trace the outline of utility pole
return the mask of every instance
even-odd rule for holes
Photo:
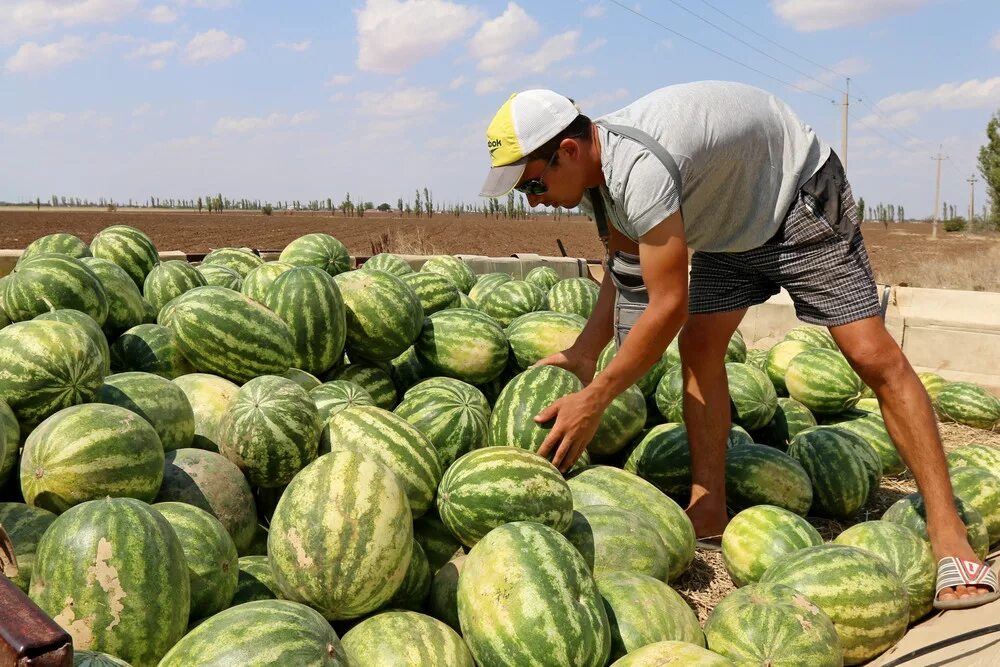
[[[933,223],[932,228],[932,239],[937,240],[937,233],[939,217],[938,208],[939,208],[940,190],[941,162],[949,157],[941,155],[941,150],[944,146],[939,144],[939,153],[935,156],[931,158],[937,161],[935,198]]]
[[[842,109],[842,142],[840,159],[846,172],[847,164],[848,138],[848,123],[849,101],[849,94],[850,78],[846,77],[846,89],[843,96]]]
[[[975,210],[974,205],[974,196],[975,184],[977,179],[973,173],[967,181],[970,185],[970,190],[969,211],[968,222],[970,230],[974,227],[974,214]]]

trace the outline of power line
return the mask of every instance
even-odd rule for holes
[[[837,102],[814,91],[811,91],[773,76],[740,61],[679,32],[644,14],[623,4],[617,0],[609,0],[612,4],[649,22],[672,34],[698,46],[744,68],[755,72],[770,79],[804,93],[812,95],[833,103]]]

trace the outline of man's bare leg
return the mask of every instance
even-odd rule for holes
[[[684,383],[684,419],[688,434],[692,466],[692,491],[687,513],[698,537],[720,536],[728,522],[725,497],[725,462],[726,446],[731,425],[730,400],[725,364],[725,356],[730,339],[745,314],[744,309],[730,312],[690,315],[680,335],[679,341]]]

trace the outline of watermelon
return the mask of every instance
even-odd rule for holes
[[[925,388],[932,402],[936,401],[938,393],[949,382],[940,375],[930,372],[920,372],[918,377]]]
[[[823,348],[812,348],[798,354],[788,363],[785,379],[786,387],[790,396],[804,405],[814,413],[823,414],[834,414],[843,412],[853,407],[861,397],[864,384],[840,352]]]
[[[242,284],[242,278],[239,273],[231,269],[221,265],[213,264],[197,266],[196,269],[205,281],[205,285],[222,287],[236,291],[240,291]]]
[[[90,249],[94,257],[109,260],[123,269],[132,280],[137,288],[141,290],[147,275],[159,262],[159,255],[153,242],[143,231],[124,225],[113,225],[97,233],[91,241]]]
[[[886,521],[867,521],[850,526],[832,541],[836,544],[857,547],[870,552],[881,558],[900,579],[907,593],[909,602],[909,623],[914,623],[931,611],[936,583],[936,568],[932,550],[929,543],[907,527]]]
[[[335,277],[345,302],[347,329],[346,341],[348,351],[352,359],[356,357],[377,361],[389,361],[405,351],[416,339],[420,333],[424,319],[423,307],[416,292],[399,277],[377,270],[348,271]]]
[[[672,663],[693,667],[733,667],[733,663],[725,658],[700,646],[686,642],[676,641],[661,641],[643,647],[615,661],[610,667],[659,667],[663,665]]]
[[[414,538],[421,546],[427,558],[432,574],[436,572],[454,557],[463,553],[462,546],[437,515],[435,508],[431,508],[426,514],[414,520]]]
[[[836,428],[853,432],[863,438],[879,456],[883,472],[888,475],[898,475],[906,470],[906,466],[891,439],[887,431],[884,420],[880,414],[869,413],[864,415],[834,422]]]
[[[238,293],[220,287],[203,287],[186,294],[181,302],[176,305],[170,323],[170,327],[183,354],[198,371],[220,375],[238,383],[244,383],[259,375],[284,373],[289,368],[294,357],[294,340],[288,325],[267,308]]]
[[[400,392],[404,392],[408,389],[427,377],[431,374],[424,366],[416,352],[415,346],[411,346],[401,354],[389,362],[387,370],[394,386]]]
[[[762,504],[739,511],[729,522],[723,534],[722,543],[722,558],[727,571],[735,584],[741,586],[758,582],[767,569],[787,554],[823,543],[823,539],[815,528],[801,516],[779,506]]]
[[[316,267],[306,266],[289,270],[278,277],[272,284],[266,294],[264,304],[287,324],[291,332],[294,351],[293,357],[294,367],[320,376],[342,359],[346,336],[346,319],[344,302],[336,283],[327,273]]]
[[[106,653],[90,651],[81,651],[77,650],[73,652],[73,667],[131,667],[128,663]]]
[[[826,328],[816,326],[802,325],[793,328],[787,332],[784,338],[785,341],[794,340],[805,342],[811,347],[833,350],[837,350],[838,348],[832,336]]]
[[[779,395],[787,395],[787,389],[785,385],[785,375],[789,364],[796,355],[813,347],[804,341],[792,339],[779,342],[768,351],[765,370],[775,389]]]
[[[727,350],[725,360],[728,363],[745,363],[747,355],[747,346],[741,333],[737,328],[733,333],[727,346]]]
[[[460,292],[459,299],[459,303],[455,308],[459,308],[475,310],[479,310],[478,305],[466,294]]]
[[[634,650],[659,641],[681,641],[701,646],[705,646],[705,639],[696,615],[680,595],[664,582],[646,575],[620,571],[607,573],[596,577],[596,583],[606,609],[611,628],[611,660],[616,659]]]
[[[642,507],[646,517],[654,524],[668,551],[668,580],[674,580],[687,569],[694,557],[695,534],[691,521],[679,506],[650,483],[628,472],[607,466],[589,466],[572,474],[568,480],[576,508],[592,505],[606,505],[628,509]]]
[[[436,450],[443,469],[447,469],[457,458],[471,451],[485,446],[490,412],[489,406],[481,391],[466,383],[450,378],[435,378],[431,384],[421,383],[410,389],[393,412],[403,418],[428,438]]]
[[[779,397],[774,415],[769,423],[762,428],[752,432],[753,441],[782,450],[786,450],[791,439],[800,432],[817,424],[812,412],[801,403],[791,398]]]
[[[939,390],[935,402],[936,410],[942,421],[958,423],[969,427],[991,430],[1000,424],[1000,399],[981,386],[966,382],[949,382]]]
[[[18,270],[22,263],[39,254],[60,254],[78,259],[92,255],[90,248],[76,236],[66,233],[53,233],[34,240],[22,251],[15,265]]]
[[[374,401],[368,391],[355,382],[344,380],[332,380],[309,390],[309,395],[317,406],[320,423],[325,425],[331,417],[347,407],[355,405],[375,405]],[[328,433],[325,439],[328,443]]]
[[[470,290],[468,295],[476,304],[481,306],[485,299],[492,290],[504,283],[512,281],[513,277],[509,274],[503,273],[488,273],[478,276],[477,281]]]
[[[552,267],[546,266],[538,266],[533,268],[524,276],[524,280],[540,288],[543,292],[547,293],[553,286],[561,280],[560,276]]]
[[[239,572],[236,546],[223,525],[211,514],[195,506],[178,502],[162,502],[152,506],[168,521],[181,543],[190,579],[191,596],[190,619],[206,618],[229,607],[237,586]]]
[[[548,311],[538,311],[523,315],[514,319],[505,331],[519,368],[525,369],[542,359],[570,348],[574,344],[586,325],[586,320],[578,315]]]
[[[418,272],[402,276],[401,280],[411,288],[418,296],[425,316],[446,309],[455,308],[460,305],[460,291],[451,279],[441,274],[430,272]]]
[[[319,387],[322,383],[317,377],[303,370],[296,368],[290,368],[281,375],[281,376],[294,382],[308,392],[315,388]]]
[[[346,248],[339,240],[329,234],[321,233],[311,233],[293,240],[282,251],[278,260],[299,267],[315,267],[332,276],[345,272],[352,268],[352,261]]]
[[[612,400],[602,415],[597,431],[587,447],[587,451],[593,456],[606,457],[614,455],[621,451],[640,434],[647,419],[646,403],[641,391],[636,385],[632,385]]]
[[[795,589],[779,584],[755,583],[731,593],[716,605],[705,624],[704,632],[709,648],[739,665],[770,665],[774,667],[797,667],[801,665],[820,667],[840,667],[843,663],[841,642],[833,622],[823,611]]]
[[[611,647],[610,626],[598,589],[582,557],[563,536],[551,528],[532,522],[513,522],[494,529],[469,552],[463,567],[458,589],[458,613],[464,637],[477,663],[483,665],[520,665],[537,664],[541,655],[548,664],[600,667],[607,663]]]
[[[437,274],[446,278],[459,289],[461,293],[468,294],[470,290],[476,283],[476,275],[466,262],[458,257],[446,255],[439,255],[428,258],[421,267],[420,272],[428,272]]]
[[[532,521],[549,526],[562,533],[568,529],[573,519],[573,498],[569,487],[557,469],[548,461],[529,452],[515,447],[489,447],[468,453],[456,460],[441,480],[437,498],[437,510],[442,521],[460,542],[470,547],[478,543],[488,532],[501,525],[515,521]]]
[[[87,404],[67,408],[56,413],[40,424],[25,441],[20,467],[21,488],[27,502],[59,514],[82,502],[103,497],[130,497],[149,502],[154,499],[162,481],[164,460],[163,448],[154,428],[141,417],[126,409],[115,405]]]
[[[71,635],[75,649],[100,651],[112,654],[138,667],[153,666],[185,633],[189,621],[190,586],[181,543],[165,517],[145,503],[132,498],[109,498],[86,502],[71,508],[56,519],[43,536],[37,549],[30,590],[32,600]]]
[[[136,371],[152,373],[170,380],[188,373],[193,373],[194,369],[181,353],[169,328],[156,324],[140,324],[124,332],[110,347],[111,371],[116,372]]]
[[[165,451],[191,446],[195,429],[194,415],[191,405],[183,390],[169,380],[149,373],[131,372],[107,376],[95,398],[95,402],[118,405],[134,412],[153,426]]]
[[[174,378],[174,383],[182,389],[188,399],[193,411],[195,428],[191,446],[196,448],[215,452],[219,451],[221,421],[239,390],[238,386],[225,378],[203,373],[190,373]]]
[[[665,357],[661,357],[636,383],[647,400],[654,397],[658,384],[668,367]],[[598,358],[596,366],[596,372],[599,373],[606,368],[617,353],[616,343],[613,337],[603,349]],[[652,407],[655,411],[655,403],[652,403]]]
[[[93,318],[102,327],[108,316],[108,296],[101,281],[93,271],[80,260],[66,255],[42,253],[21,262],[17,270],[5,281],[3,299],[5,312],[13,322],[29,320],[39,315],[53,310],[70,309],[82,311]]]
[[[532,284],[521,280],[512,280],[498,285],[490,291],[486,297],[477,302],[483,312],[496,320],[503,327],[509,326],[514,319],[524,314],[544,309],[543,304],[546,296],[539,288]],[[556,308],[547,308],[552,311]]]
[[[422,608],[430,592],[431,580],[431,574],[428,560],[419,542],[414,540],[412,547],[411,559],[402,583],[393,596],[386,605],[386,609],[406,609],[418,611]]]
[[[462,552],[443,565],[436,573],[433,578],[426,611],[433,617],[445,623],[457,632],[462,632],[458,615],[457,601],[458,581],[467,556]]]
[[[835,544],[824,544],[796,551],[785,556],[765,572],[761,582],[787,585],[804,595],[833,621],[843,649],[845,665],[861,664],[877,656],[895,644],[905,634],[909,617],[908,596],[899,578],[880,557],[862,549]]]
[[[219,613],[197,626],[172,648],[157,667],[189,667],[193,665],[239,665],[243,667],[267,667],[273,665],[314,665],[326,667],[347,667],[351,665],[336,633],[320,613],[302,604],[285,600],[260,600],[238,605]]]
[[[667,422],[679,423],[683,421],[683,399],[684,395],[682,369],[679,364],[670,367],[665,371],[656,388],[654,398],[658,411]]]
[[[350,619],[368,614],[388,602],[401,585],[409,565],[413,540],[412,519],[405,493],[393,473],[372,458],[349,451],[337,450],[319,458],[296,475],[283,494],[274,513],[268,536],[268,555],[281,597],[307,603],[329,619]]]
[[[244,278],[252,270],[263,264],[263,260],[257,255],[245,248],[218,248],[210,252],[203,258],[202,263],[206,265],[219,265],[229,268]]]
[[[964,502],[980,513],[986,525],[991,545],[1000,542],[1000,479],[992,472],[977,467],[957,467],[950,470],[950,476],[954,492]]]
[[[579,379],[572,373],[556,366],[541,366],[527,369],[510,381],[497,398],[489,423],[488,444],[495,446],[514,446],[536,452],[553,426],[554,420],[540,424],[534,422],[534,417],[556,400],[564,396],[581,390],[583,386]]]
[[[375,405],[387,410],[393,409],[397,405],[398,392],[389,373],[380,366],[369,363],[353,363],[333,369],[323,377],[326,382],[337,381],[348,381],[364,389],[371,398]]]
[[[855,434],[827,427],[815,427],[801,432],[792,439],[787,453],[799,462],[808,475],[813,487],[812,513],[838,519],[850,519],[865,503],[871,490],[872,476],[866,461],[852,443],[859,439]]]
[[[400,277],[414,272],[407,261],[397,255],[390,253],[379,253],[366,260],[361,268],[372,270],[380,270]]]
[[[276,599],[277,589],[268,559],[266,555],[251,555],[238,558],[239,573],[236,590],[232,598],[231,607],[253,601]]]
[[[911,529],[922,538],[929,541],[926,523],[926,511],[923,499],[919,493],[915,492],[907,495],[897,501],[884,512],[881,518],[886,521],[899,524]],[[979,558],[985,559],[989,551],[989,533],[982,515],[960,497],[955,497],[955,504],[959,515],[966,527],[968,542]]]
[[[186,261],[180,260],[169,260],[154,267],[146,277],[143,287],[143,295],[158,312],[173,299],[195,288],[206,285],[206,281],[198,271]]]
[[[13,546],[16,565],[5,569],[0,568],[0,572],[9,578],[19,588],[27,594],[34,564],[38,544],[47,529],[57,519],[55,514],[39,507],[32,507],[24,503],[0,502],[0,524],[6,532]]]
[[[1000,477],[1000,449],[984,444],[977,444],[973,443],[955,449],[947,454],[947,460],[949,467],[955,467],[970,466],[982,468]]]
[[[565,313],[575,314],[585,319],[589,318],[597,302],[599,291],[599,285],[589,278],[580,277],[560,280],[549,288],[545,296],[544,309]]]
[[[219,451],[241,469],[253,486],[272,488],[288,484],[297,473],[316,457],[321,427],[317,407],[307,392],[290,380],[276,376],[261,376],[246,383],[238,392],[230,404],[219,425]]]
[[[506,365],[508,354],[507,338],[497,322],[482,312],[465,309],[451,309],[432,314],[425,320],[414,346],[421,365],[437,375],[452,377],[473,384],[481,384],[491,381],[500,375]]]
[[[286,262],[272,261],[263,264],[253,269],[244,276],[240,289],[241,293],[254,301],[263,304],[265,300],[271,285],[280,275],[294,267]]]
[[[741,426],[734,424],[730,426],[730,431],[727,440],[727,448],[731,448],[740,445],[756,444],[752,436]]]
[[[690,451],[686,427],[679,423],[658,424],[651,428],[631,451],[623,466],[625,470],[638,476],[651,483],[662,492],[685,503],[689,496],[692,484]]]
[[[0,449],[5,453],[0,459],[0,491],[9,477],[16,466],[20,447],[20,427],[12,410],[4,401],[0,400],[0,429],[3,433],[0,437]]]
[[[408,499],[410,508],[414,517],[420,517],[433,503],[435,492],[442,478],[443,470],[436,450],[431,442],[419,431],[402,418],[378,407],[366,406],[352,406],[337,413],[328,421],[331,451],[347,450],[367,455],[382,464],[396,476]]]
[[[92,270],[103,286],[108,299],[108,315],[103,328],[108,337],[113,337],[132,327],[143,323],[145,316],[145,306],[143,297],[129,275],[118,265],[108,260],[97,258],[83,258],[83,263]]]
[[[776,449],[762,445],[751,444],[733,447],[726,451],[726,499],[729,507],[737,512],[755,505],[776,505],[804,517],[813,503],[813,485],[807,472],[795,458]]]
[[[881,408],[876,398],[861,398],[855,406],[854,410],[859,410],[877,414],[881,416]]]
[[[356,665],[439,665],[451,667],[474,667],[473,657],[463,640],[452,628],[429,616],[413,611],[387,611],[365,619],[343,635],[342,645],[347,655]]]
[[[767,362],[769,351],[768,349],[754,349],[752,348],[747,350],[746,363],[767,373]]]
[[[573,513],[572,522],[564,535],[581,554],[593,574],[597,576],[616,571],[631,572],[666,581],[668,574],[668,551],[654,524],[640,512],[612,506],[595,505],[578,507]]]
[[[732,420],[747,429],[753,430],[766,426],[772,419],[777,406],[777,397],[774,387],[768,378],[762,371],[743,363],[730,362],[725,365],[732,408]]]
[[[106,376],[110,371],[110,352],[107,339],[101,328],[94,319],[81,311],[65,309],[42,314],[36,317],[35,321],[53,321],[66,323],[81,329],[95,344],[99,350],[102,362],[102,371]]]
[[[248,483],[236,465],[218,453],[191,448],[184,448],[167,452],[165,458],[163,480],[156,498],[157,503],[180,502],[195,506],[211,514],[219,520],[229,534],[239,552],[244,552],[249,548],[255,533],[257,521],[255,502]]]

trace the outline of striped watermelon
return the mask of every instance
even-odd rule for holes
[[[387,609],[406,609],[416,611],[422,609],[430,591],[431,581],[431,575],[428,560],[419,542],[414,540],[412,547],[411,559],[402,583],[385,607]]]
[[[566,481],[552,464],[528,451],[513,447],[489,447],[468,453],[458,459],[447,471],[441,481],[437,498],[437,510],[442,521],[459,541],[471,548],[494,528],[513,521],[531,521],[549,526],[560,532],[567,530],[573,519],[573,498]]]
[[[131,278],[122,268],[110,261],[98,258],[83,258],[82,262],[96,275],[104,288],[108,302],[108,315],[103,327],[106,334],[111,338],[130,328],[143,323],[145,316],[145,303],[140,291],[135,286]]]
[[[238,551],[242,553],[248,549],[253,539],[257,522],[256,505],[248,483],[237,466],[220,454],[192,448],[185,448],[166,452],[162,483],[155,499],[158,503],[171,502],[185,503],[199,508],[211,514],[220,521],[232,539]]]
[[[542,655],[548,664],[600,667],[606,664],[610,653],[610,625],[596,585],[582,558],[565,538],[551,528],[532,522],[513,522],[494,529],[470,551],[464,564],[458,590],[458,612],[464,637],[477,663],[483,665],[537,665]]]
[[[639,380],[636,384],[640,389],[647,400],[654,397],[659,382],[669,366],[669,365],[664,355]],[[616,343],[613,337],[607,344],[599,356],[596,367],[596,372],[599,373],[605,369],[617,353]]]
[[[502,327],[508,327],[513,320],[522,315],[543,309],[544,294],[537,286],[522,280],[513,280],[499,284],[493,288],[481,301],[477,301],[482,311],[499,322]]]
[[[479,310],[478,305],[466,294],[460,292],[460,297],[459,304],[457,308],[469,309],[474,310]]]
[[[344,302],[336,283],[327,273],[317,267],[305,266],[292,269],[279,276],[268,289],[264,304],[288,325],[291,332],[294,351],[293,359],[295,367],[320,376],[342,359],[346,336],[346,318]]]
[[[723,534],[722,543],[722,558],[727,571],[735,585],[742,586],[758,582],[769,568],[787,554],[812,546],[822,544],[823,540],[817,530],[804,518],[780,506],[761,504],[740,511],[729,522]]]
[[[496,272],[479,275],[476,282],[470,290],[468,295],[477,305],[481,306],[490,292],[500,285],[513,280],[513,277],[509,274]]]
[[[700,646],[686,642],[674,641],[662,641],[645,646],[615,661],[610,667],[658,667],[662,665],[675,663],[697,667],[733,667],[733,663],[725,658]]]
[[[687,569],[694,557],[695,534],[690,519],[678,505],[648,482],[628,472],[607,466],[590,466],[571,475],[568,481],[577,508],[589,505],[607,505],[628,509],[642,506],[646,517],[654,523],[668,551],[668,580],[674,580]]]
[[[828,427],[815,427],[801,432],[792,439],[787,453],[799,462],[808,475],[813,487],[812,513],[838,519],[849,519],[865,504],[872,489],[872,472],[862,450],[857,445],[860,438],[852,433]],[[861,439],[860,446],[871,448]]]
[[[231,606],[262,600],[269,600],[276,599],[277,589],[268,559],[266,555],[241,556],[238,560],[239,573],[236,590],[232,599]]]
[[[197,272],[204,278],[206,285],[213,286],[222,287],[236,291],[240,291],[242,284],[242,277],[234,270],[218,264],[209,264],[196,267]]]
[[[259,600],[235,606],[208,619],[195,628],[173,647],[157,667],[189,667],[193,665],[239,665],[243,667],[266,667],[270,665],[314,665],[326,667],[348,667],[350,663],[335,631],[320,613],[302,604],[285,600]]]
[[[181,544],[170,525],[162,515],[145,503],[131,498],[108,498],[84,503],[70,509],[55,520],[39,542],[29,595],[41,608],[71,635],[75,649],[102,651],[116,656],[138,667],[152,667],[186,632],[189,618],[190,586]]]
[[[922,496],[918,493],[911,493],[897,501],[884,512],[881,518],[886,521],[899,524],[911,529],[925,540],[929,540],[926,524],[926,510]],[[966,527],[969,544],[980,559],[985,559],[989,551],[989,534],[984,519],[971,505],[959,497],[955,497],[955,504],[959,515]]]
[[[321,233],[310,233],[293,240],[282,251],[278,260],[299,267],[314,267],[323,271],[331,276],[350,270],[352,266],[352,261],[347,249],[339,240],[329,234]]]
[[[458,616],[457,597],[459,578],[467,556],[461,552],[441,567],[436,573],[432,581],[430,595],[427,605],[427,612],[433,617],[445,623],[457,632],[461,632],[460,620]]]
[[[462,546],[446,527],[437,514],[435,508],[431,508],[426,514],[414,520],[414,538],[421,546],[427,558],[431,572],[435,573],[449,561],[463,553]]]
[[[100,497],[129,497],[151,502],[155,497],[163,477],[164,453],[156,432],[142,417],[122,407],[100,404],[85,404],[61,410],[44,421],[26,439],[20,465],[21,488],[27,502],[60,514],[75,505]]]
[[[219,451],[221,421],[239,390],[237,385],[226,379],[214,375],[201,373],[190,373],[178,377],[173,380],[185,393],[193,410],[195,426],[192,447],[213,452]]]
[[[415,346],[411,346],[401,354],[389,362],[387,369],[393,384],[399,392],[404,392],[427,377],[431,373],[424,366],[416,352]]]
[[[704,632],[710,649],[740,665],[770,665],[774,667],[797,667],[804,664],[813,667],[841,667],[843,663],[843,652],[837,630],[829,617],[806,597],[794,589],[780,584],[755,583],[731,593],[716,605],[705,624]]]
[[[409,263],[403,258],[391,253],[381,253],[373,256],[363,263],[362,268],[372,270],[380,270],[400,277],[414,272]]]
[[[337,413],[328,421],[331,451],[351,451],[368,456],[382,464],[395,475],[406,494],[413,517],[419,517],[433,504],[435,492],[443,474],[441,463],[433,444],[421,433],[404,419],[378,407],[364,406],[352,406]]]
[[[931,611],[936,581],[936,568],[932,550],[929,543],[921,538],[910,528],[886,521],[866,521],[850,527],[835,538],[834,543],[864,549],[883,559],[892,571],[900,578],[909,600],[909,623],[915,622]]]
[[[263,260],[257,255],[245,248],[221,248],[210,251],[201,262],[207,265],[220,265],[233,270],[242,277],[246,277],[249,272],[263,264]]]
[[[206,286],[206,281],[198,271],[186,261],[180,260],[169,260],[154,267],[146,277],[143,287],[143,295],[158,312],[169,302],[179,296],[197,287]]]
[[[551,365],[530,368],[516,376],[501,392],[494,407],[489,423],[488,444],[495,446],[513,446],[536,452],[553,426],[554,420],[540,424],[534,421],[535,416],[557,399],[582,389],[582,383],[573,373]]]
[[[253,269],[244,276],[240,289],[242,294],[259,303],[263,304],[266,299],[270,287],[277,278],[285,272],[295,267],[287,262],[269,261]]]
[[[460,291],[451,279],[441,274],[430,272],[418,272],[402,276],[401,280],[411,288],[418,296],[425,316],[429,315],[442,310],[459,307],[460,303]]]
[[[562,279],[552,267],[546,266],[539,266],[531,269],[524,277],[524,280],[537,286],[546,293],[557,283]]]
[[[571,347],[586,325],[586,320],[578,315],[548,311],[538,311],[523,315],[514,319],[505,331],[515,358],[519,367],[525,369],[542,359]]]
[[[128,663],[108,654],[100,652],[75,650],[73,653],[73,667],[130,667]]]
[[[807,472],[795,458],[776,449],[762,445],[751,444],[732,447],[726,451],[726,497],[728,506],[737,512],[750,507],[763,504],[778,506],[805,517],[813,502],[813,485]]]
[[[21,264],[31,258],[40,254],[60,254],[79,259],[92,255],[90,248],[76,236],[66,233],[53,233],[34,240],[24,249],[18,259],[16,267],[20,268]]]
[[[942,421],[953,422],[980,429],[991,430],[1000,424],[1000,399],[981,386],[967,382],[949,382],[939,390],[935,402],[936,410]]]
[[[622,451],[642,430],[647,418],[646,403],[641,391],[636,385],[632,385],[613,399],[604,412],[595,435],[587,447],[587,451],[594,456],[607,457]]]
[[[366,619],[344,634],[342,644],[347,655],[356,665],[439,665],[451,667],[474,667],[474,662],[469,649],[456,631],[432,617],[412,611],[387,611]]]
[[[244,383],[259,375],[284,373],[292,364],[294,357],[294,345],[291,330],[278,316],[263,306],[238,293],[220,287],[203,287],[186,294],[174,310],[170,325],[178,346],[184,355],[198,371],[220,375],[238,383]]]
[[[110,373],[110,352],[107,339],[102,330],[95,320],[88,315],[80,311],[67,309],[44,313],[36,317],[36,321],[53,321],[62,322],[78,328],[85,332],[89,338],[93,341],[99,350],[102,362],[102,372],[106,374]]]
[[[580,506],[573,513],[572,523],[564,533],[566,537],[581,554],[595,577],[615,571],[632,572],[649,576],[661,580],[666,580],[668,575],[668,551],[653,523],[638,509],[634,511],[627,509],[602,505]]]
[[[317,407],[307,392],[292,381],[276,376],[261,376],[246,383],[238,392],[230,404],[219,425],[219,451],[241,469],[253,486],[272,488],[288,484],[296,473],[316,458],[321,427]]]
[[[194,435],[194,414],[188,398],[180,388],[169,380],[153,374],[138,372],[130,372],[107,376],[95,399],[95,402],[117,405],[137,414],[153,426],[165,451],[191,446]]]
[[[630,452],[623,466],[624,470],[632,473],[651,483],[664,493],[681,502],[685,502],[689,497],[692,483],[690,451],[686,427],[681,423],[667,423],[653,426]]]
[[[481,384],[491,381],[500,375],[506,365],[508,354],[507,338],[498,323],[489,316],[479,311],[464,309],[452,309],[435,313],[425,319],[420,333],[414,345],[416,353],[422,366],[434,374],[448,376],[473,384]]]
[[[883,473],[889,475],[897,475],[905,471],[906,467],[898,451],[895,447],[887,431],[884,420],[880,414],[870,413],[861,416],[834,422],[836,428],[850,431],[862,437],[875,451],[878,455],[882,466]]]
[[[793,328],[786,333],[784,340],[797,340],[807,343],[810,347],[837,350],[838,348],[832,336],[826,328],[816,326],[802,325]]]
[[[322,384],[310,390],[309,395],[317,406],[320,422],[324,426],[332,416],[344,409],[354,405],[375,405],[374,401],[368,391],[355,382],[344,380],[333,380]]]
[[[290,368],[285,372],[281,376],[294,382],[308,392],[322,384],[322,382],[315,376],[303,370],[296,368]]]
[[[548,289],[547,293],[543,292],[545,298],[543,308],[558,312],[575,314],[585,319],[589,318],[596,304],[599,292],[599,285],[589,278],[580,277],[560,280]]]
[[[17,464],[20,440],[20,427],[12,410],[4,401],[0,400],[0,429],[4,434],[0,439],[4,443],[5,453],[0,459],[0,493]]]
[[[103,380],[103,362],[100,351],[82,329],[60,322],[31,321],[13,324],[0,330],[0,399],[12,409],[21,426],[26,432],[47,417],[64,408],[92,400]]]
[[[189,504],[177,502],[165,502],[152,505],[170,524],[181,543],[190,579],[191,599],[190,620],[206,618],[229,607],[237,586],[239,572],[237,550],[230,536],[219,520],[204,510]]]
[[[457,458],[471,451],[485,446],[490,412],[489,406],[481,391],[466,383],[450,378],[435,378],[431,384],[420,383],[409,390],[393,412],[406,420],[430,440],[437,452],[443,469],[447,469]]]
[[[918,377],[928,393],[932,401],[936,401],[937,396],[940,391],[948,382],[941,375],[930,372],[920,372]]]
[[[53,310],[70,309],[82,311],[93,318],[102,327],[108,316],[108,296],[99,278],[88,266],[78,259],[64,255],[43,253],[21,262],[17,269],[4,284],[4,310],[12,322],[28,320]]]
[[[769,350],[763,349],[748,349],[745,363],[765,372],[767,372],[767,359],[769,354]]]
[[[35,560],[38,544],[47,529],[57,519],[55,514],[39,507],[33,507],[23,503],[0,502],[0,524],[6,532],[13,546],[17,565],[12,568],[8,565],[7,569],[0,568],[0,572],[7,577],[19,588],[27,594]]]
[[[645,646],[660,641],[681,641],[700,646],[705,646],[705,640],[697,616],[680,595],[664,582],[642,574],[618,571],[606,573],[596,577],[596,583],[606,609],[611,628],[612,660]]]
[[[142,289],[146,276],[159,262],[159,255],[153,242],[146,234],[137,229],[124,225],[114,225],[104,229],[95,235],[90,245],[90,249],[94,257],[106,259],[113,262],[126,271],[138,289]]]
[[[843,412],[853,407],[861,397],[864,384],[840,352],[823,348],[813,348],[798,354],[789,362],[785,376],[785,382],[789,395],[815,413],[822,414],[834,414]]]
[[[779,342],[770,349],[767,354],[767,360],[764,368],[774,387],[779,395],[787,395],[787,389],[785,385],[785,375],[789,364],[796,355],[813,347],[804,341],[792,339]]]
[[[297,474],[283,494],[274,513],[268,536],[268,555],[281,597],[305,602],[329,619],[351,619],[368,614],[384,605],[401,585],[409,564],[413,540],[412,520],[406,496],[395,475],[373,458],[348,451],[338,450],[322,456]]]
[[[985,522],[991,545],[1000,542],[1000,478],[993,473],[984,469],[971,467],[954,467],[949,471],[954,494],[980,514]]]
[[[732,420],[747,429],[753,430],[766,426],[772,419],[777,406],[777,397],[774,387],[768,378],[762,371],[743,363],[730,362],[725,365],[732,408]]]
[[[347,327],[347,348],[350,355],[377,361],[389,361],[405,351],[417,338],[423,325],[424,315],[419,296],[402,279],[391,274],[375,270],[345,272],[335,277],[345,303]]]
[[[347,381],[357,385],[367,392],[376,406],[389,410],[393,409],[396,405],[398,396],[396,388],[389,373],[381,367],[368,363],[352,363],[339,368],[335,368],[324,376],[325,382],[338,381]]]
[[[470,290],[476,283],[476,276],[472,269],[465,261],[458,257],[446,255],[439,255],[428,258],[421,267],[420,271],[438,274],[446,278],[459,289],[461,293],[468,294]]]
[[[970,466],[982,468],[991,472],[995,475],[1000,476],[1000,449],[984,444],[968,444],[952,451],[947,454],[947,460],[949,467],[955,467]]]
[[[756,444],[752,436],[745,429],[738,425],[734,424],[730,426],[730,431],[727,440],[727,448],[731,448],[740,445],[745,445]]]
[[[782,450],[786,450],[791,439],[800,432],[806,429],[817,425],[816,420],[811,411],[801,403],[792,398],[778,397],[776,411],[770,422],[764,427],[753,432],[752,436],[755,441]]]
[[[725,359],[727,363],[745,363],[747,355],[747,346],[741,333],[737,328],[734,332],[729,341]]]
[[[683,421],[683,382],[682,367],[678,364],[669,367],[664,373],[657,386],[654,397],[657,409],[663,418],[668,422],[678,423]]]
[[[907,594],[898,577],[880,557],[858,548],[833,544],[824,544],[796,551],[785,556],[765,572],[761,582],[787,585],[801,593],[830,617],[841,640],[845,665],[861,664],[877,656],[892,646],[905,634],[909,616]],[[859,603],[858,594],[863,591],[864,603]]]

